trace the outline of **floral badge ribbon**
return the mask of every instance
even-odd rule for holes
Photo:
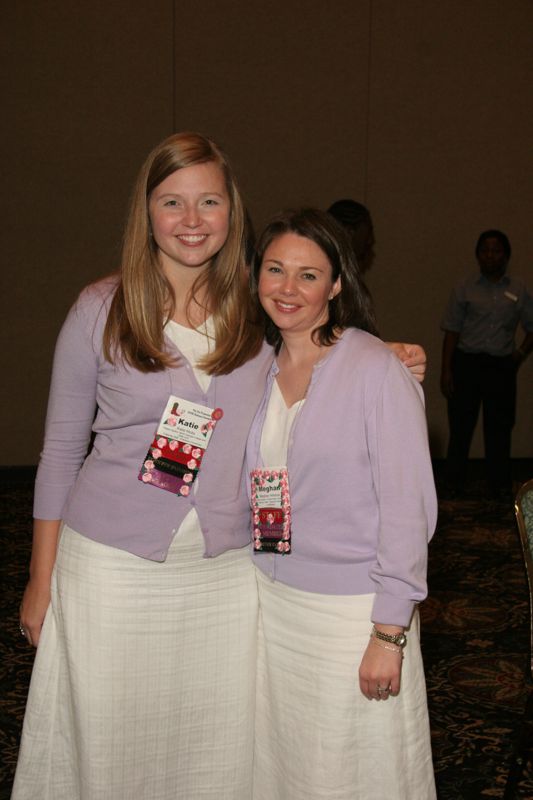
[[[291,554],[291,519],[290,498],[287,467],[273,469],[254,469],[251,473],[252,526],[254,550],[258,552],[272,552],[284,555]]]
[[[204,454],[216,425],[223,415],[222,409],[213,409],[195,404],[176,397],[170,396],[155,435],[138,475],[138,479],[144,483],[183,496],[188,496],[201,465]]]

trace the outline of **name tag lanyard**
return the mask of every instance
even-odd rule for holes
[[[291,506],[289,482],[289,475],[287,465],[268,468],[256,468],[250,472],[251,484],[252,528],[254,551],[258,553],[267,552],[283,555],[290,555],[291,549],[292,532],[291,527]],[[288,438],[290,446],[296,426],[303,409],[302,401],[291,425]],[[309,390],[308,386],[304,399],[306,399]]]
[[[169,377],[171,392],[151,443],[138,475],[138,479],[146,484],[171,492],[180,496],[188,496],[200,469],[202,460],[216,425],[223,417],[223,410],[217,407],[213,408],[196,403],[173,394],[172,376],[173,370],[169,370]],[[201,390],[187,359],[180,353],[192,383]],[[216,376],[211,379],[216,382]]]

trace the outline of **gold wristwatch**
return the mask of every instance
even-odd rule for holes
[[[395,645],[401,648],[405,647],[407,640],[405,633],[392,634],[384,633],[378,630],[374,625],[372,629],[372,636],[379,640]]]

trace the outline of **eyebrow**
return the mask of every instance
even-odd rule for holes
[[[201,198],[211,196],[216,196],[222,198],[224,197],[224,194],[214,190],[212,191],[204,192],[197,196]],[[161,197],[175,197],[180,198],[185,196],[183,194],[170,192],[166,192],[158,196]]]
[[[304,271],[314,270],[320,272],[324,272],[324,269],[322,267],[314,266],[307,266],[303,265],[298,267],[299,270],[306,270]],[[284,266],[284,262],[278,259],[272,258],[263,259],[262,263],[272,263],[280,266]]]

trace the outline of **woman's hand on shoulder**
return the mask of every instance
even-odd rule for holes
[[[386,342],[386,344],[399,359],[410,371],[414,378],[421,383],[424,381],[427,363],[427,357],[424,349],[421,345],[393,342]]]
[[[27,641],[36,648],[39,642],[41,630],[48,607],[50,603],[50,581],[41,581],[30,578],[26,587],[20,607],[20,626],[24,630]]]
[[[395,696],[399,694],[400,688],[402,661],[403,655],[401,650],[395,651],[384,648],[371,639],[363,656],[359,669],[359,683],[361,691],[368,699],[385,700],[391,695]]]

